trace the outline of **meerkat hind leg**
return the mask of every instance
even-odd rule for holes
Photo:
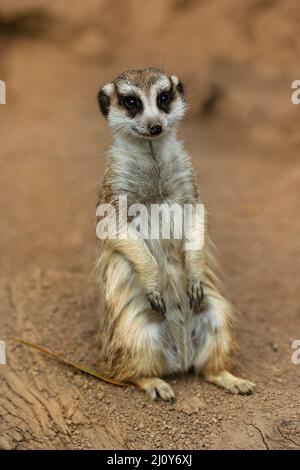
[[[151,377],[149,378],[140,378],[135,381],[136,385],[144,391],[151,400],[157,400],[160,398],[165,401],[174,402],[175,400],[175,395],[173,390],[171,386],[165,381],[159,378],[155,377]]]
[[[248,380],[237,377],[225,370],[217,374],[204,373],[204,376],[207,381],[225,389],[235,394],[246,395],[251,395],[256,385]]]
[[[197,371],[201,373],[207,381],[225,389],[235,394],[248,395],[252,394],[255,384],[247,380],[236,377],[227,370],[228,365],[233,343],[230,326],[230,320],[232,315],[231,308],[227,301],[215,290],[206,294],[206,307],[204,312],[193,316],[193,327],[196,333],[196,346],[198,333],[198,352],[194,359],[194,365]]]

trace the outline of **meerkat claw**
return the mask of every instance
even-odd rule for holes
[[[203,289],[203,285],[202,281],[194,281],[190,286],[188,290],[188,294],[190,307],[192,309],[197,313],[199,312],[201,304],[203,300],[204,294]]]
[[[158,311],[162,316],[165,315],[166,311],[166,307],[163,298],[160,293],[156,291],[151,291],[147,296],[151,306],[153,310]]]

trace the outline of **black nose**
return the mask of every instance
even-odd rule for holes
[[[162,126],[160,125],[154,124],[156,125],[153,125],[149,126],[149,130],[151,135],[159,135],[162,131]]]

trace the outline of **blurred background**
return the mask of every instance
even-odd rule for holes
[[[278,192],[288,189],[288,165],[297,155],[300,143],[298,128],[300,108],[291,104],[291,82],[298,78],[300,46],[297,35],[299,31],[300,9],[298,0],[226,0],[171,0],[144,2],[136,0],[88,0],[84,1],[0,0],[0,77],[7,84],[7,104],[0,107],[1,133],[1,247],[1,266],[8,271],[18,271],[35,264],[63,269],[89,269],[93,255],[93,222],[96,187],[102,176],[105,151],[110,138],[108,127],[98,112],[96,96],[101,85],[126,69],[156,65],[179,75],[186,85],[189,109],[181,131],[199,171],[205,197],[217,202],[223,215],[227,204],[235,203],[237,210],[243,210],[241,205],[259,205],[258,212],[262,211],[262,206],[282,204]]]
[[[40,291],[35,291],[18,325],[20,335],[26,323],[28,336],[39,327],[38,341],[44,335],[45,344],[68,347],[67,338],[71,330],[81,345],[82,313],[95,321],[94,286],[87,299],[84,280],[89,278],[94,261],[96,192],[105,167],[105,154],[110,141],[110,132],[98,109],[96,96],[100,87],[126,69],[156,66],[178,75],[186,85],[188,110],[180,131],[198,173],[202,196],[208,208],[212,238],[216,243],[224,274],[226,291],[242,318],[237,332],[242,351],[238,371],[264,386],[269,398],[281,380],[281,396],[255,406],[281,411],[292,420],[293,393],[299,393],[299,370],[295,381],[295,367],[290,364],[291,342],[300,330],[299,290],[300,220],[299,216],[300,146],[300,107],[291,103],[292,82],[300,78],[299,61],[300,5],[298,0],[95,0],[51,0],[0,0],[0,79],[6,81],[8,103],[0,106],[0,273],[5,282],[23,273],[23,281],[15,287],[17,297],[11,306],[19,302],[23,309],[28,293],[24,286],[32,271],[57,273],[46,282],[56,286],[51,295],[53,311],[59,307],[60,314],[38,309],[32,324],[26,322]],[[78,295],[76,326],[72,321],[64,291],[69,289],[69,297]],[[1,330],[10,333],[14,321],[7,306],[2,315]],[[127,435],[124,423],[121,442],[144,445],[132,428]],[[54,332],[62,328],[63,338],[47,337],[45,325]],[[231,434],[231,446],[236,447],[242,432]],[[82,277],[79,284],[70,284],[73,275]],[[214,444],[226,445],[221,434]],[[178,446],[187,446],[183,437]],[[56,446],[69,446],[60,440]],[[168,446],[168,441],[161,440],[161,446]],[[200,441],[196,432],[194,445]]]

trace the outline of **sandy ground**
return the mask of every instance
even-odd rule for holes
[[[298,0],[278,1],[157,0],[144,4],[135,0],[109,2],[92,0],[80,2],[55,1],[45,7],[45,1],[0,1],[0,78],[7,83],[7,105],[1,105],[0,230],[0,340],[7,340],[7,366],[0,366],[0,449],[162,449],[295,449],[300,447],[300,418],[299,413],[300,367],[291,363],[292,341],[300,339],[299,268],[300,245],[299,192],[300,164],[299,107],[290,104],[291,82],[299,77],[299,44],[297,40],[300,12]],[[177,404],[151,403],[135,388],[118,388],[77,372],[9,340],[14,335],[36,342],[86,365],[97,367],[97,312],[96,287],[91,275],[95,246],[94,220],[97,185],[102,176],[110,137],[105,123],[99,114],[95,97],[100,86],[125,68],[157,65],[179,74],[187,86],[190,108],[180,132],[197,168],[202,194],[209,211],[211,234],[218,248],[226,292],[238,312],[237,338],[241,349],[235,358],[234,372],[259,384],[253,397],[233,396],[192,376],[170,378],[177,396]]]

